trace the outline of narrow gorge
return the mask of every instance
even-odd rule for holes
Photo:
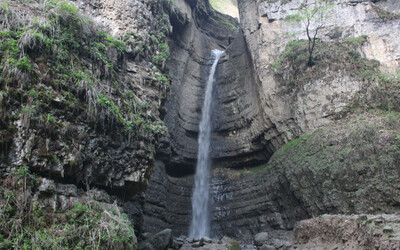
[[[330,0],[264,0],[213,1],[203,0],[27,1],[3,0],[0,10],[0,111],[1,158],[0,167],[0,249],[26,248],[162,249],[400,249],[400,2],[393,0]],[[232,14],[237,5],[239,18],[217,12],[212,6]]]

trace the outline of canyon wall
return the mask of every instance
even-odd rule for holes
[[[330,60],[325,61],[317,54],[318,65],[304,69],[306,73],[298,76],[300,85],[292,86],[287,83],[294,73],[296,68],[293,63],[284,61],[281,56],[291,40],[306,39],[304,28],[286,22],[284,17],[298,12],[301,1],[239,1],[241,30],[224,33],[227,38],[216,41],[213,33],[204,28],[193,10],[204,5],[187,6],[185,18],[174,18],[199,32],[206,30],[207,36],[201,39],[210,39],[215,42],[201,41],[202,46],[194,46],[194,51],[187,49],[187,44],[196,44],[195,39],[182,42],[184,36],[179,35],[184,29],[175,25],[171,44],[181,44],[172,54],[168,64],[173,80],[172,94],[167,105],[166,124],[170,129],[158,156],[160,163],[143,198],[144,231],[154,231],[158,224],[173,228],[176,234],[186,234],[190,218],[191,175],[194,171],[197,148],[197,133],[205,82],[210,62],[209,54],[212,46],[203,49],[205,45],[216,44],[228,46],[217,68],[212,149],[213,169],[211,189],[213,194],[214,204],[212,227],[214,235],[228,235],[242,239],[251,239],[254,234],[261,231],[292,229],[297,221],[325,213],[357,213],[376,212],[382,209],[386,212],[394,211],[398,203],[397,186],[386,187],[394,192],[386,199],[385,179],[373,179],[376,169],[368,169],[368,164],[374,159],[360,156],[360,171],[353,167],[353,159],[337,159],[337,151],[323,145],[339,145],[347,155],[361,137],[346,141],[333,141],[318,137],[307,152],[300,153],[289,147],[278,151],[285,143],[322,127],[326,127],[344,111],[365,88],[365,78],[348,70],[353,67],[346,62],[360,60],[370,68],[390,72],[398,68],[399,51],[397,37],[399,21],[396,17],[398,8],[396,1],[359,1],[355,2],[335,1],[318,37],[318,52],[331,54]],[[380,165],[387,154],[390,163],[385,169],[394,179],[398,177],[394,167],[398,161],[398,155],[383,144],[372,155],[380,154],[375,163]],[[365,155],[373,141],[366,141],[356,155]],[[393,128],[389,128],[390,139],[387,144],[397,148]],[[331,172],[325,176],[315,170],[314,166],[326,169],[332,166]],[[192,62],[199,53],[203,53],[203,60],[194,67]],[[375,202],[368,202],[367,192],[375,193]],[[348,134],[346,124],[333,128]],[[382,10],[393,13],[387,20],[382,17]],[[361,134],[368,129],[365,125],[355,128]],[[352,44],[358,37],[363,37],[362,43]],[[374,139],[384,140],[385,135],[379,134]],[[282,66],[279,70],[274,66],[278,61]],[[206,7],[212,18],[215,13]],[[372,189],[371,182],[376,184],[377,189]],[[313,154],[321,157],[314,161]],[[386,124],[380,129],[388,129]]]
[[[173,29],[171,40],[171,55],[167,63],[172,81],[172,89],[166,106],[168,111],[166,115],[165,122],[169,130],[168,136],[161,148],[160,153],[169,173],[177,175],[194,172],[195,163],[197,156],[197,137],[205,85],[211,61],[211,50],[217,48],[226,50],[219,63],[216,78],[216,90],[213,95],[215,100],[213,111],[213,128],[211,157],[220,165],[233,166],[250,164],[268,159],[276,148],[276,134],[272,125],[262,114],[257,87],[257,80],[253,77],[251,62],[247,52],[244,39],[240,31],[237,27],[237,20],[215,12],[206,1],[200,1],[190,6],[190,2],[181,0],[174,2],[174,9],[171,14]],[[271,131],[268,138],[263,137],[267,130]]]
[[[334,1],[318,37],[314,66],[301,68],[306,41],[292,41],[306,38],[303,27],[292,25],[283,19],[299,11],[301,0],[273,1],[239,0],[240,24],[237,19],[215,12],[206,0],[185,0],[163,1],[124,0],[120,1],[85,1],[74,3],[95,22],[86,22],[74,7],[11,2],[8,8],[15,14],[7,14],[8,22],[0,22],[2,29],[16,29],[27,26],[23,38],[16,32],[0,37],[23,47],[24,60],[6,51],[0,57],[5,62],[1,69],[6,78],[0,78],[0,116],[1,154],[0,171],[2,185],[19,187],[26,173],[37,176],[37,183],[31,186],[32,197],[48,209],[66,211],[79,202],[96,200],[104,204],[117,203],[128,214],[141,238],[145,232],[155,233],[165,228],[172,228],[174,235],[187,234],[191,213],[191,198],[197,151],[197,138],[206,81],[212,61],[211,49],[226,50],[217,67],[213,107],[211,156],[213,160],[211,187],[213,202],[212,231],[215,236],[229,235],[249,242],[257,232],[293,230],[297,221],[326,213],[393,213],[400,205],[398,179],[400,126],[398,115],[387,111],[398,111],[399,85],[385,85],[379,100],[395,100],[384,110],[376,111],[380,104],[374,99],[377,95],[367,84],[381,86],[361,73],[382,77],[379,71],[393,72],[399,68],[400,7],[398,1]],[[344,120],[341,115],[355,100],[373,102],[362,110],[376,110],[367,114],[351,114]],[[28,21],[34,15],[44,19],[56,18],[59,31]],[[60,48],[46,47],[55,31],[64,39]],[[16,61],[15,70],[9,70],[10,63]],[[111,38],[110,33],[122,39]],[[167,70],[171,82],[165,77]],[[164,120],[168,133],[160,120]],[[41,34],[29,35],[39,30]]]
[[[0,187],[1,233],[0,248],[8,249],[23,244],[26,248],[95,247],[105,246],[109,248],[126,249],[137,248],[137,242],[131,222],[122,213],[121,207],[125,201],[146,188],[155,162],[154,158],[160,136],[167,130],[162,121],[164,101],[169,90],[169,80],[163,73],[163,66],[168,55],[166,39],[169,34],[168,4],[161,1],[116,1],[110,2],[82,1],[76,4],[67,1],[33,2],[19,2],[12,1],[3,3],[0,7],[0,62]],[[99,230],[95,240],[89,236],[94,230]],[[128,15],[132,18],[123,19],[121,11]],[[100,237],[101,231],[110,237]],[[56,234],[64,234],[60,239]]]
[[[123,46],[127,46],[128,52],[122,53],[112,44],[97,52],[101,59],[95,58],[94,51],[83,51],[71,49],[63,52],[74,58],[76,52],[80,56],[82,65],[74,65],[70,66],[71,62],[62,62],[52,58],[52,54],[46,52],[40,56],[34,53],[46,49],[44,42],[33,42],[26,45],[28,57],[34,68],[30,78],[19,79],[10,77],[9,81],[17,85],[2,83],[2,87],[8,88],[7,93],[2,99],[2,132],[4,136],[2,152],[1,172],[6,175],[15,168],[26,165],[34,172],[51,179],[88,188],[99,187],[122,196],[129,196],[141,191],[146,187],[154,159],[160,133],[156,131],[160,122],[162,103],[166,96],[167,87],[165,81],[160,80],[161,71],[147,62],[151,60],[153,55],[158,53],[158,44],[150,42],[147,49],[137,51],[138,43],[132,45],[126,35],[126,44],[122,41]],[[137,17],[122,25],[118,19],[117,10],[101,12],[107,9],[106,3],[80,3],[89,17],[105,15],[113,21],[103,23],[112,28],[120,27],[118,36],[127,31],[124,27],[129,26],[135,37],[147,34],[143,39],[148,41],[153,33],[162,34],[165,40],[169,30],[162,30],[161,23],[166,26],[170,21],[162,18],[162,4],[155,2],[144,4],[139,1],[132,1],[130,8],[135,11]],[[79,34],[72,33],[77,44],[85,43],[86,35],[99,39],[107,28],[82,16],[77,9],[70,12],[61,13],[59,17],[73,20],[68,25],[77,25],[76,30]],[[18,21],[29,29],[28,17],[37,15],[44,19],[52,19],[52,12],[63,11],[59,6],[43,6],[34,3],[22,7],[12,2],[10,9],[14,15],[25,16]],[[149,126],[147,130],[141,125],[133,127],[131,119],[133,114]],[[66,71],[70,68],[79,73],[73,75],[60,71]],[[31,10],[25,15],[20,14],[27,8]],[[43,63],[41,56],[49,59]],[[47,7],[50,14],[43,14]],[[155,22],[155,16],[161,16],[159,20]],[[158,11],[149,12],[150,7]],[[47,34],[45,30],[37,36]],[[60,77],[69,77],[69,81]],[[55,84],[61,81],[61,87]]]
[[[343,109],[351,100],[355,93],[362,88],[362,81],[358,78],[346,73],[344,69],[336,69],[327,65],[321,77],[312,77],[303,84],[298,91],[282,94],[282,81],[277,80],[274,68],[271,66],[285,49],[290,40],[307,39],[304,24],[300,21],[295,25],[284,20],[289,15],[299,13],[302,1],[268,1],[238,1],[241,18],[241,25],[257,75],[261,83],[260,93],[262,93],[263,107],[265,114],[276,126],[278,131],[282,133],[285,141],[290,140],[301,134],[311,132],[316,128],[330,121],[330,115]],[[400,22],[398,17],[399,6],[397,1],[331,1],[332,6],[326,11],[325,18],[320,22],[311,19],[311,31],[319,24],[324,25],[317,37],[320,41],[329,42],[342,42],[349,38],[365,35],[368,41],[357,49],[362,56],[379,61],[381,69],[385,71],[396,71],[399,66],[399,44],[398,39]],[[315,1],[308,1],[311,10]],[[326,53],[334,54],[333,50]]]

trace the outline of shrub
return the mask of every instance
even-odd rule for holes
[[[93,249],[105,248],[112,249],[132,249],[136,244],[136,239],[132,225],[125,214],[122,214],[117,206],[106,206],[96,202],[88,202],[78,203],[70,209],[66,211],[50,211],[50,208],[35,200],[33,193],[36,192],[38,182],[35,176],[30,173],[28,166],[25,165],[18,168],[14,173],[10,174],[4,182],[5,186],[0,188],[0,249],[7,249],[15,248],[34,249],[84,249],[88,248]]]
[[[104,31],[99,29],[92,21],[80,14],[76,6],[63,0],[55,0],[46,3],[44,9],[43,16],[33,19],[28,25],[22,22],[0,32],[0,70],[3,74],[0,80],[0,87],[7,85],[9,90],[15,88],[29,89],[30,93],[40,93],[33,96],[33,103],[26,103],[27,99],[22,99],[18,106],[27,107],[37,107],[38,112],[48,113],[46,105],[57,97],[66,102],[74,110],[84,111],[92,124],[98,128],[112,126],[124,133],[128,132],[140,135],[142,130],[150,132],[152,136],[165,129],[159,129],[161,121],[150,112],[149,107],[137,109],[138,103],[121,97],[125,93],[116,87],[121,80],[117,71],[122,71],[123,55],[126,49],[125,42],[109,35]],[[162,66],[169,55],[169,46],[164,42],[166,29],[157,36],[151,36],[158,51],[153,58],[153,63]],[[157,73],[156,77],[161,86],[167,86],[168,80],[163,74]],[[21,110],[25,118],[25,123],[28,128],[32,114],[26,110]],[[46,79],[43,83],[48,86],[42,92],[37,84],[42,79]],[[34,69],[34,64],[41,64],[40,72]],[[49,123],[48,116],[42,114],[43,121]],[[107,90],[111,87],[116,90],[111,94]],[[14,102],[19,99],[6,99],[6,102]],[[10,16],[13,11],[7,8],[7,15]],[[88,103],[85,105],[78,105],[82,101]],[[162,23],[166,22],[163,17]],[[63,94],[68,92],[68,96]]]
[[[300,40],[290,41],[286,46],[285,50],[282,52],[277,61],[270,65],[275,72],[275,76],[282,85],[281,94],[295,94],[302,86],[312,80],[325,77],[327,73],[340,72],[362,79],[369,79],[374,76],[379,72],[379,62],[362,58],[360,54],[355,50],[366,40],[365,35],[361,37],[350,39],[344,42],[327,42],[317,41],[314,53],[313,60],[314,66],[308,70],[308,41],[304,40]]]

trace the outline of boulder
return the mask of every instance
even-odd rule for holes
[[[277,249],[273,246],[264,244],[265,245],[263,245],[258,249],[261,250],[273,250]]]
[[[254,241],[255,245],[260,246],[265,245],[263,244],[267,243],[268,239],[268,233],[266,232],[263,232],[256,234],[254,238]]]
[[[170,229],[166,229],[152,236],[147,240],[144,241],[139,244],[139,250],[161,250],[168,249],[168,248],[172,243],[172,230]]]
[[[236,250],[240,250],[241,248],[240,243],[235,240],[229,237],[225,236],[221,239],[221,243],[225,246],[226,246],[227,249]]]
[[[383,233],[392,233],[393,232],[393,228],[390,226],[388,225],[383,228]]]

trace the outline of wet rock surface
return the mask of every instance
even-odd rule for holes
[[[263,117],[257,85],[257,81],[253,76],[251,60],[247,52],[244,39],[240,30],[234,27],[238,25],[237,20],[217,13],[210,7],[207,1],[199,1],[195,4],[182,0],[178,0],[175,5],[171,15],[173,28],[171,43],[171,55],[167,64],[172,80],[172,87],[170,97],[166,105],[168,111],[166,115],[165,122],[169,130],[168,138],[164,139],[160,152],[170,175],[182,175],[194,172],[194,167],[197,155],[197,138],[202,101],[209,69],[211,65],[211,50],[218,48],[226,51],[222,57],[218,66],[214,96],[215,102],[213,113],[213,129],[214,133],[212,137],[212,158],[223,165],[253,164],[268,159],[279,144],[274,141],[277,134],[270,122]],[[264,131],[270,130],[270,134],[264,138]]]
[[[178,237],[174,239],[173,249],[188,250],[196,249],[205,250],[226,250],[233,249],[237,250],[241,249],[239,242],[233,239],[226,236],[219,240],[215,239],[211,239],[206,237],[199,239],[195,239],[183,236]]]
[[[140,243],[138,247],[139,250],[161,250],[168,249],[168,247],[172,245],[172,234],[171,229],[166,229],[150,237],[146,240]]]
[[[121,72],[117,88],[134,91],[142,101],[163,103],[167,90],[158,85],[160,75],[152,65],[137,61],[150,60],[157,49],[152,46],[148,32],[154,28],[163,8],[167,9],[172,26],[166,25],[170,37],[171,55],[165,67],[169,69],[172,80],[172,90],[168,100],[165,121],[169,129],[169,135],[161,139],[163,144],[155,159],[158,138],[139,134],[133,138],[113,131],[110,120],[98,127],[87,122],[85,112],[80,109],[68,111],[57,94],[49,102],[54,124],[32,120],[28,126],[25,116],[18,117],[8,124],[9,120],[0,120],[2,132],[10,128],[3,136],[0,169],[2,176],[27,163],[33,172],[42,176],[36,195],[48,207],[65,210],[83,199],[91,199],[106,203],[117,201],[115,195],[125,200],[135,195],[134,199],[122,204],[135,225],[138,236],[149,241],[142,244],[142,249],[157,249],[171,247],[175,249],[234,249],[240,244],[243,249],[279,249],[324,247],[332,243],[334,247],[372,247],[385,249],[398,247],[398,220],[395,216],[365,217],[338,216],[317,218],[307,221],[301,220],[326,213],[361,213],[392,212],[398,209],[400,202],[398,165],[400,160],[396,121],[391,129],[380,123],[384,118],[359,117],[346,124],[330,127],[280,148],[288,141],[330,122],[330,111],[340,111],[360,88],[360,80],[338,73],[327,72],[327,77],[308,82],[294,95],[283,95],[278,91],[280,87],[269,65],[275,61],[288,41],[282,37],[285,28],[280,26],[287,10],[300,1],[292,1],[288,4],[240,0],[242,30],[236,30],[237,21],[212,10],[207,1],[174,0],[155,8],[150,1],[78,2],[79,7],[98,19],[116,33],[132,29],[144,38],[145,50],[130,47],[118,68]],[[211,61],[210,54],[212,48],[227,49],[218,67],[215,96],[212,155],[214,166],[211,190],[213,197],[213,212],[212,231],[217,237],[227,236],[240,239],[240,243],[225,237],[221,240],[176,238],[171,242],[171,234],[177,236],[187,234],[190,218],[192,185],[197,151],[198,126],[204,89]],[[354,1],[347,3],[336,2],[337,8],[347,15],[354,10],[358,19],[351,18],[350,25],[342,25],[337,33],[324,29],[324,39],[343,39],[354,33],[368,35],[369,42],[360,49],[362,55],[381,61],[383,69],[388,70],[398,67],[399,57],[397,44],[399,21],[395,18],[382,21],[375,7],[396,12],[400,5],[393,1]],[[161,118],[165,110],[155,108],[152,113]],[[339,241],[330,232],[340,231]],[[161,228],[173,228],[162,233],[157,235]],[[142,193],[150,179],[149,189]],[[130,20],[139,15],[143,20]],[[294,244],[291,234],[295,227]],[[259,232],[266,232],[261,238]]]
[[[172,228],[174,236],[187,235],[191,216],[191,201],[193,177],[181,178],[172,177],[167,175],[164,165],[160,162],[157,162],[150,181],[151,188],[148,188],[144,194],[143,202],[141,207],[134,216],[142,218],[142,223],[136,226],[143,232],[148,232],[155,233],[161,228]]]
[[[207,238],[195,239],[184,236],[174,237],[172,243],[168,246],[173,249],[188,250],[198,249],[205,250],[268,250],[309,249],[396,249],[400,248],[400,215],[396,214],[382,214],[372,215],[368,214],[352,215],[322,215],[315,218],[298,221],[293,230],[271,230],[256,234],[254,241],[246,242],[240,239],[236,240],[232,238],[225,236],[219,239],[214,239]]]
[[[397,182],[398,176],[397,164],[400,160],[400,156],[395,148],[399,146],[395,138],[398,125],[391,127],[387,125],[390,120],[373,114],[365,114],[360,116],[355,116],[328,126],[314,133],[289,144],[277,151],[268,164],[241,170],[217,168],[212,172],[211,190],[213,198],[213,211],[212,232],[217,238],[226,235],[251,243],[257,233],[293,229],[297,221],[327,213],[338,213],[342,214],[384,212],[395,212],[400,200]],[[187,234],[190,218],[191,177],[169,177],[164,169],[160,164],[150,180],[150,188],[145,192],[144,207],[145,229],[153,233],[158,223],[172,228],[176,236]],[[386,176],[382,176],[382,168],[369,167],[373,165],[382,166]],[[385,142],[391,142],[392,147],[386,147]],[[373,144],[378,154],[372,153]],[[274,245],[275,242],[270,241],[265,245]],[[270,239],[280,238],[271,234]]]
[[[290,190],[290,185],[284,176],[274,176],[269,173],[259,173],[255,175],[243,175],[233,170],[217,170],[213,172],[214,177],[211,184],[212,197],[214,202],[213,209],[212,233],[217,237],[228,235],[244,241],[252,241],[253,235],[263,230],[280,229],[292,229],[296,221],[309,217],[307,213]],[[168,176],[164,166],[158,161],[149,183],[149,188],[145,191],[141,206],[132,217],[138,217],[136,225],[139,231],[156,233],[160,226],[172,228],[174,236],[187,235],[190,221],[192,182],[192,176],[179,178]]]
[[[263,232],[256,234],[254,238],[254,241],[255,245],[260,246],[264,245],[268,240],[269,239],[268,236],[269,236],[267,232]]]
[[[252,1],[239,1],[242,31],[235,36],[229,33],[224,41],[228,48],[218,68],[216,99],[219,103],[215,106],[213,145],[214,170],[211,190],[214,196],[213,231],[218,236],[226,235],[251,241],[257,233],[264,231],[292,229],[297,221],[325,213],[357,213],[382,211],[393,212],[399,204],[398,191],[396,185],[386,184],[385,178],[398,179],[398,174],[395,168],[398,164],[397,144],[394,139],[394,131],[374,118],[370,121],[378,126],[375,131],[387,131],[374,134],[365,122],[354,128],[346,122],[322,130],[330,137],[324,139],[321,133],[311,144],[303,144],[309,137],[299,139],[300,144],[292,149],[290,145],[277,154],[278,150],[284,143],[330,123],[332,113],[340,111],[349,103],[362,86],[361,80],[342,73],[326,70],[323,77],[310,80],[295,93],[283,94],[270,66],[284,49],[288,41],[283,32],[289,29],[282,20],[299,1],[291,1],[286,5],[279,1],[275,3]],[[212,44],[222,44],[221,40],[204,40],[203,35],[186,36],[195,30],[191,22],[197,23],[196,29],[203,26],[195,20],[202,18],[190,12],[197,9],[187,2],[185,11],[178,11],[179,28],[174,31],[178,42],[170,62],[174,78],[173,90],[166,119],[170,131],[160,151],[159,159],[165,163],[165,168],[158,177],[150,181],[152,186],[162,197],[147,189],[144,200],[145,206],[152,206],[150,210],[144,210],[145,217],[170,226],[178,220],[177,235],[186,233],[190,216],[190,207],[191,179],[187,176],[192,174],[196,157],[198,120],[200,116],[202,94],[210,59],[207,54]],[[397,41],[386,31],[397,30],[398,20],[393,18],[385,29],[382,20],[369,9],[373,7],[371,2],[337,3],[336,7],[348,14],[353,11],[359,13],[356,19],[349,20],[349,24],[343,23],[341,37],[333,36],[329,26],[323,33],[323,40],[345,39],[354,31],[367,32],[370,43],[361,48],[361,53],[371,59],[381,59],[367,52],[375,43],[371,28],[379,24],[379,30],[388,40],[386,55],[391,51],[397,51]],[[385,177],[375,179],[378,169],[367,167],[373,161],[379,166],[385,166]],[[387,70],[397,59],[390,57],[389,61],[380,60]],[[164,207],[177,208],[178,203],[183,209],[176,212],[168,208],[167,214],[161,215]],[[394,1],[385,1],[377,3],[382,8],[386,8]],[[272,11],[270,22],[265,14],[271,12],[275,5],[283,8]],[[182,200],[177,194],[175,185],[182,187]],[[364,137],[351,132],[347,127],[352,127]],[[184,74],[186,68],[198,74]],[[385,146],[385,141],[394,146],[391,150]],[[286,246],[284,241],[275,243],[281,247]],[[169,179],[168,184],[154,180]],[[263,247],[276,246],[271,241]],[[274,154],[268,164],[261,165]],[[379,141],[378,147],[373,145],[374,141]],[[176,176],[172,184],[170,176]],[[205,31],[209,36],[213,36],[212,32]],[[338,130],[337,134],[327,133]],[[181,37],[191,37],[187,41]],[[367,22],[365,26],[357,24]],[[152,227],[149,222],[146,227]]]

